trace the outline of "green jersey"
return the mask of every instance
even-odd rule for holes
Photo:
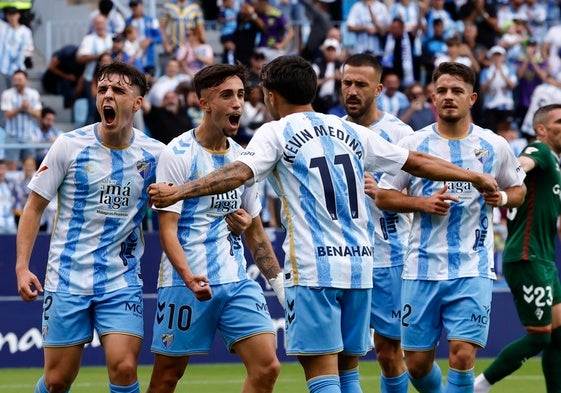
[[[503,255],[503,263],[525,260],[534,262],[551,263],[555,264],[555,241],[557,234],[557,223],[558,217],[561,213],[561,175],[558,158],[548,146],[540,141],[527,145],[520,155],[531,158],[537,164],[527,175],[524,181],[527,188],[527,192],[524,202],[519,208],[509,209],[507,216],[507,224],[508,234]]]

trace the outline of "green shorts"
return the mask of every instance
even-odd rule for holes
[[[552,320],[552,306],[561,302],[561,286],[558,274],[558,270],[554,264],[548,264],[525,261],[517,261],[503,264],[503,273],[513,295],[515,304],[520,320],[524,326],[542,326],[549,325]]]

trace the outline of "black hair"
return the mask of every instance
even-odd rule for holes
[[[94,76],[97,81],[102,81],[107,75],[116,74],[125,77],[125,81],[132,86],[137,86],[140,91],[140,95],[143,96],[146,94],[148,88],[145,75],[135,67],[126,63],[120,61],[116,61],[109,64],[101,66],[96,72],[95,76]]]
[[[228,77],[238,76],[241,80],[244,86],[246,85],[247,72],[247,68],[240,63],[234,65],[218,63],[204,67],[196,73],[193,80],[193,84],[198,98],[201,98],[201,94],[202,90],[218,86],[224,82]]]
[[[263,66],[260,77],[261,85],[266,89],[277,92],[281,96],[290,104],[295,105],[302,105],[311,104],[315,96],[317,87],[317,76],[310,63],[299,56],[280,56]]]

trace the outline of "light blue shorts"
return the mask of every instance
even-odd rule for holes
[[[225,343],[230,351],[235,343],[248,337],[264,333],[275,333],[264,295],[259,284],[252,280],[248,279],[238,282],[211,286],[213,297],[207,301],[199,301],[187,287],[183,286],[164,287],[158,289],[157,306],[153,330],[152,352],[170,356],[188,356],[196,354],[207,354],[211,349],[216,331],[220,332]]]
[[[108,333],[120,333],[143,337],[143,303],[141,287],[128,287],[100,295],[77,295],[45,291],[43,304],[42,325],[43,346],[67,346],[90,342],[93,338],[93,329],[95,329],[100,337]]]
[[[432,281],[402,280],[402,348],[409,351],[422,350],[430,350],[436,347],[443,327],[446,331],[448,340],[456,340],[470,342],[484,348],[487,341],[493,284],[491,279],[474,277],[450,280]]]
[[[380,335],[395,340],[399,340],[401,336],[401,293],[402,279],[401,277],[403,266],[391,266],[393,267],[373,268],[373,283],[370,326]]]
[[[294,286],[285,288],[286,301],[287,307],[285,311],[286,326],[285,345],[287,355],[316,355],[342,352],[345,354],[363,356],[371,349],[369,322],[371,297],[371,289],[344,289],[313,287]]]

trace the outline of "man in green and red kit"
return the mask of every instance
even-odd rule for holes
[[[539,141],[529,144],[522,152],[518,160],[527,174],[524,181],[527,188],[527,194],[523,205],[516,209],[510,209],[507,216],[508,236],[504,251],[503,272],[513,294],[516,308],[520,319],[526,330],[527,334],[507,345],[491,365],[475,379],[474,393],[487,393],[492,385],[521,367],[525,360],[542,352],[542,366],[548,393],[561,393],[561,374],[558,369],[561,364],[561,286],[555,262],[555,238],[558,234],[558,220],[561,213],[561,174],[558,160],[561,153],[561,103],[541,107],[533,116],[533,126]]]

